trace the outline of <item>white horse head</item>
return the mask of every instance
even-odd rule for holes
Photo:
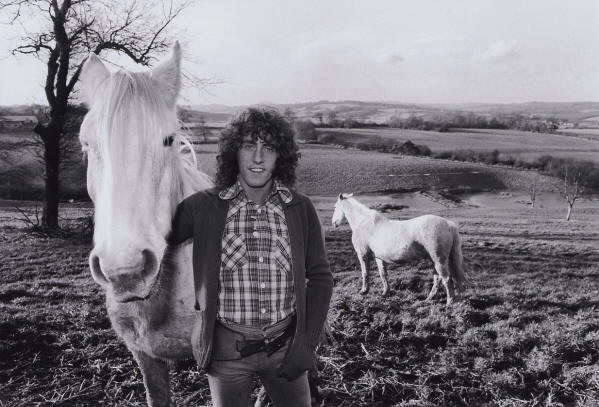
[[[334,227],[336,227],[340,225],[344,219],[346,215],[345,216],[344,201],[348,198],[353,197],[353,193],[340,193],[336,202],[334,211],[331,222]]]
[[[120,303],[148,297],[156,279],[166,245],[165,238],[169,232],[172,215],[178,202],[194,191],[211,185],[209,178],[196,169],[195,156],[191,147],[178,132],[180,126],[176,112],[176,101],[181,83],[180,63],[182,51],[176,42],[170,57],[149,72],[134,73],[122,70],[111,74],[98,57],[92,54],[85,63],[81,75],[81,84],[84,98],[89,108],[80,130],[80,142],[87,155],[87,188],[95,207],[94,247],[88,259],[94,280],[107,289],[107,294]]]

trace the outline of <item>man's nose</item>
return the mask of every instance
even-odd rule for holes
[[[262,144],[258,142],[256,145],[255,151],[254,152],[253,161],[257,163],[262,163],[263,161],[263,155]]]

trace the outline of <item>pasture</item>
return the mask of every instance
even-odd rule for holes
[[[528,190],[536,179],[539,190],[557,190],[556,180],[548,177],[541,177],[538,181],[536,172],[502,166],[490,166],[484,164],[385,154],[374,152],[339,149],[333,146],[305,144],[301,146],[303,153],[298,169],[298,183],[304,192],[315,195],[333,193],[341,191],[370,192],[424,189],[451,189],[480,191],[505,189],[512,190]],[[29,142],[36,139],[34,134],[18,135],[0,134],[0,196],[6,198],[23,197],[27,199],[39,199],[43,193],[42,165],[35,157],[34,148],[20,146],[19,142],[24,139]],[[66,199],[81,199],[86,196],[85,175],[85,165],[82,155],[77,151],[63,173],[61,188]],[[200,169],[212,176],[215,172],[217,144],[195,144]],[[562,136],[567,139],[575,138]]]
[[[480,165],[413,158],[397,158],[393,155],[304,145],[298,173],[298,188],[311,194],[325,228],[328,253],[335,281],[330,320],[334,343],[321,347],[319,366],[321,374],[319,406],[593,406],[599,403],[599,227],[599,204],[590,197],[577,203],[570,222],[562,221],[565,210],[551,192],[550,181],[535,210],[526,205],[527,192],[517,192],[535,173]],[[144,406],[145,402],[141,375],[129,352],[112,331],[104,307],[104,295],[91,278],[86,260],[92,243],[85,237],[50,238],[28,233],[17,219],[22,216],[10,203],[0,208],[0,406]],[[446,308],[442,289],[433,303],[423,303],[432,282],[431,265],[424,261],[407,265],[392,265],[389,269],[390,297],[379,298],[381,283],[376,275],[371,275],[371,291],[360,296],[359,266],[351,244],[349,227],[332,228],[330,221],[337,192],[361,192],[360,201],[375,207],[392,208],[385,216],[405,219],[431,212],[459,223],[470,284],[458,303]],[[208,405],[209,397],[207,382],[190,360],[175,365],[171,378],[177,406]],[[452,187],[493,181],[514,190],[500,195],[494,192],[464,196],[461,202],[417,192],[396,193],[425,185]],[[73,224],[84,222],[91,212],[89,205],[64,205],[60,217]],[[214,174],[214,146],[199,145],[198,159],[203,169]],[[33,204],[20,203],[28,213],[34,214]]]
[[[416,144],[427,145],[434,152],[461,150],[490,151],[497,149],[503,156],[508,157],[520,158],[526,161],[531,161],[542,155],[550,155],[562,158],[571,158],[599,162],[599,141],[596,137],[573,137],[561,134],[537,133],[513,130],[461,129],[449,132],[442,132],[384,128],[377,129],[318,129],[321,134],[329,133],[337,135],[342,135],[344,139],[354,142],[369,141],[377,138],[392,140],[400,144],[408,140]]]
[[[561,129],[558,131],[559,133],[571,136],[576,137],[584,138],[592,140],[599,140],[599,128],[580,128],[578,129]]]
[[[556,191],[562,186],[553,178],[543,176],[539,177],[537,172],[502,166],[492,166],[483,164],[433,159],[337,148],[333,146],[303,144],[301,148],[302,155],[298,169],[298,185],[303,192],[312,195],[326,195],[352,191],[362,193],[404,191],[430,189],[435,190],[444,189],[470,191],[509,190],[528,190],[536,178],[539,190]],[[217,145],[200,145],[196,147],[200,169],[211,175],[214,174],[216,162],[215,154],[217,150]]]

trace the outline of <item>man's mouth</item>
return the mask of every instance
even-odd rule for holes
[[[250,171],[254,173],[261,173],[265,171],[263,168],[250,168]]]

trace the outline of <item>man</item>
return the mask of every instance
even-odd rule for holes
[[[275,110],[250,108],[241,114],[224,130],[220,140],[217,161],[216,188],[196,193],[183,201],[176,210],[169,244],[178,244],[193,237],[193,264],[198,317],[192,339],[195,357],[201,369],[206,369],[214,405],[220,407],[247,406],[250,398],[252,379],[258,374],[275,406],[310,406],[310,395],[306,371],[310,368],[328,310],[333,282],[326,254],[321,226],[313,205],[308,198],[292,189],[299,153],[290,124]]]

